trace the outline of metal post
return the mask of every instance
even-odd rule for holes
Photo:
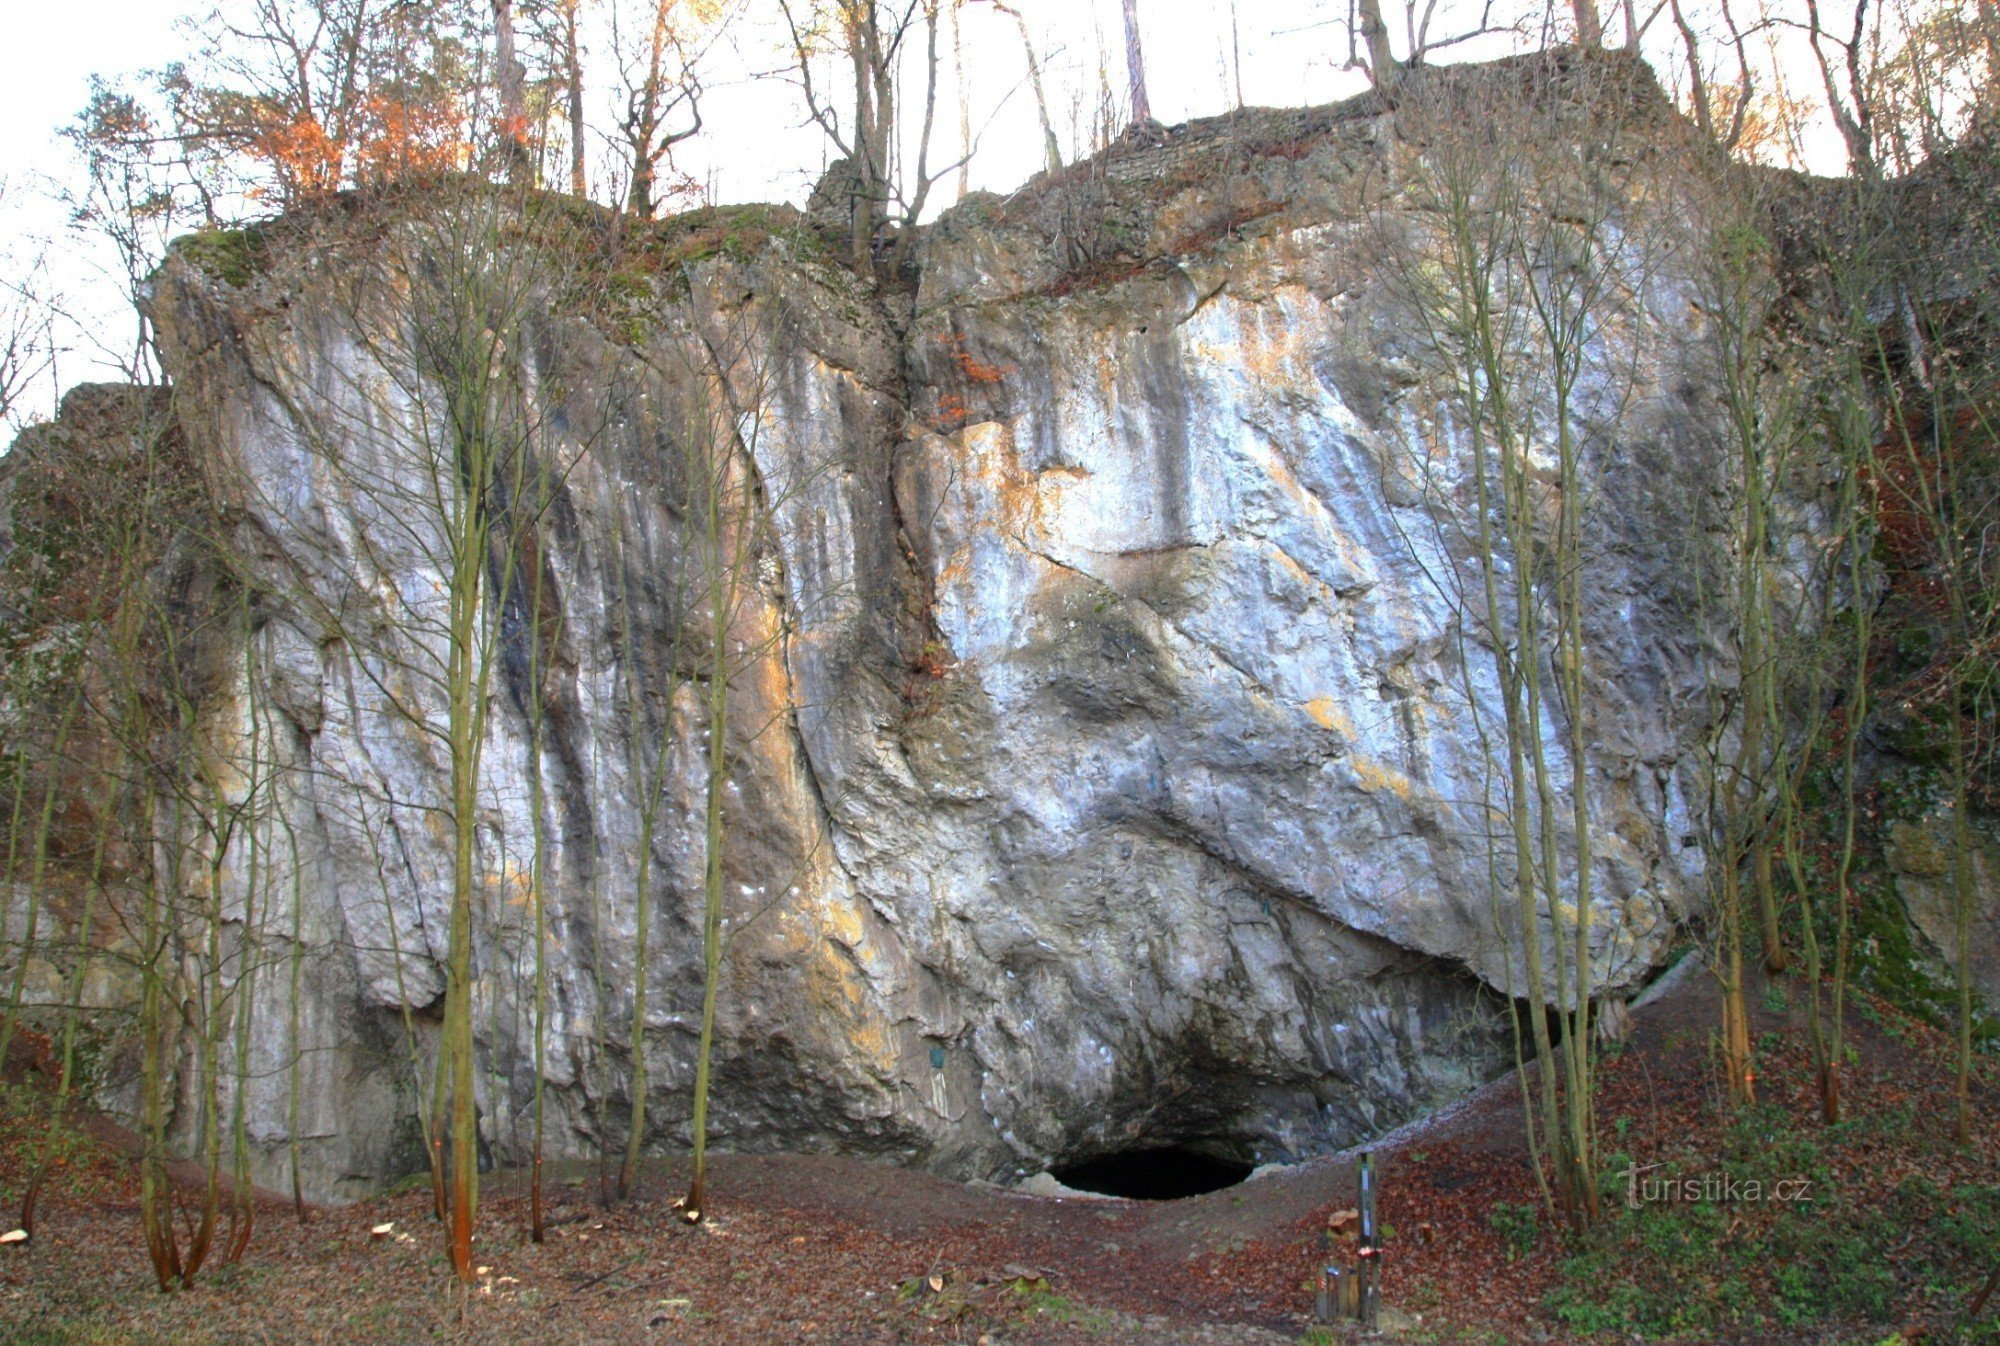
[[[1360,1185],[1359,1213],[1360,1217],[1359,1249],[1360,1317],[1365,1327],[1373,1331],[1377,1325],[1380,1294],[1380,1257],[1375,1210],[1375,1184],[1371,1153],[1363,1152],[1360,1157],[1359,1179]]]

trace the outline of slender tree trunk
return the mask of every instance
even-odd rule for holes
[[[529,145],[529,125],[525,97],[525,68],[517,57],[514,24],[514,0],[493,0],[495,36],[495,70],[499,107],[499,138],[504,163],[509,180],[525,182],[532,176],[533,160]]]
[[[1783,724],[1776,718],[1778,666],[1769,571],[1771,493],[1774,487],[1770,448],[1749,383],[1756,371],[1742,367],[1758,356],[1747,333],[1738,334],[1728,379],[1737,384],[1731,399],[1738,424],[1743,520],[1739,623],[1743,633],[1743,749],[1737,768],[1743,787],[1738,793],[1747,834],[1753,889],[1759,920],[1763,962],[1766,973],[1781,975],[1787,967],[1772,876],[1771,830],[1775,783],[1784,770]]]
[[[478,1140],[472,1025],[472,921],[476,884],[477,784],[481,726],[479,700],[483,690],[480,622],[488,536],[487,514],[493,466],[484,372],[470,365],[470,348],[451,351],[452,360],[467,362],[447,372],[461,381],[447,394],[462,400],[454,409],[455,464],[460,472],[449,540],[449,640],[447,684],[454,867],[449,923],[442,1050],[450,1103],[450,1147],[448,1171],[449,1251],[454,1269],[463,1284],[473,1280],[472,1237],[476,1217]],[[447,333],[445,340],[473,345],[467,332]],[[470,296],[453,295],[453,304],[464,304]]]
[[[200,1082],[199,1128],[204,1172],[201,1216],[190,1239],[183,1272],[184,1283],[191,1281],[205,1262],[212,1245],[219,1215],[222,1144],[220,1108],[221,1039],[225,1022],[221,941],[223,922],[222,902],[223,854],[228,834],[219,821],[227,808],[218,791],[210,789],[210,806],[217,816],[209,824],[214,832],[207,886],[207,907],[203,914],[206,938],[202,972],[193,996],[199,1008],[196,1068]],[[199,814],[202,801],[190,800],[189,805]],[[180,844],[178,835],[169,844]]]
[[[570,174],[571,194],[580,199],[588,198],[587,163],[587,141],[585,115],[584,86],[578,30],[578,10],[581,0],[563,0],[562,16],[570,143]]]
[[[155,807],[147,781],[141,780],[136,820],[138,837],[148,852],[141,889],[142,991],[139,1022],[141,1045],[140,1115],[142,1150],[140,1181],[141,1217],[151,1263],[161,1291],[171,1292],[181,1283],[182,1265],[173,1216],[173,1195],[166,1165],[164,1082],[168,1065],[171,1010],[164,969],[168,939],[164,901],[150,861],[154,844]]]
[[[333,106],[327,119],[327,130],[335,155],[329,171],[329,187],[338,188],[346,181],[345,170],[353,149],[353,118],[357,109],[361,47],[369,27],[368,0],[357,5],[341,44],[340,59],[341,77]]]
[[[287,1046],[288,1061],[287,1146],[295,1219],[302,1227],[306,1222],[306,1207],[303,1200],[300,1131],[302,1111],[302,1042],[300,1028],[301,991],[304,960],[302,882],[303,878],[296,831],[283,807],[273,810],[286,836],[289,879],[290,929]]]
[[[1967,650],[1954,673],[1950,689],[1952,810],[1953,814],[1953,874],[1956,993],[1956,1065],[1954,1131],[1958,1144],[1969,1147],[1974,1139],[1971,1097],[1973,1022],[1972,987],[1971,918],[1977,906],[1970,818],[1970,755],[1967,750],[1964,699],[1966,692],[1965,661],[1976,656]],[[1954,581],[1954,608],[1961,608],[1959,630],[1965,630],[1961,603],[1962,585]]]
[[[1720,913],[1723,968],[1720,975],[1723,1023],[1723,1063],[1730,1103],[1734,1106],[1755,1104],[1754,1069],[1749,1035],[1742,952],[1740,878],[1733,872],[1724,872],[1720,882],[1727,896]]]
[[[101,884],[101,869],[92,879],[88,887],[74,952],[76,960],[66,1000],[59,1081],[50,1109],[41,1147],[32,1165],[22,1200],[18,1227],[32,1238],[39,1195],[47,1175],[55,1141],[67,1117],[74,1076],[76,1027],[82,1015],[81,1002],[86,973],[91,961],[91,938]]]
[[[1706,73],[1702,58],[1702,46],[1695,31],[1685,16],[1680,0],[1669,0],[1669,11],[1681,40],[1689,82],[1689,93],[1696,124],[1705,137],[1715,140],[1715,120],[1708,91]],[[1628,45],[1633,45],[1629,40],[1632,24],[1631,15],[1627,12]],[[1577,0],[1581,4],[1589,5],[1590,0]]]
[[[238,1263],[249,1245],[254,1226],[254,1189],[251,1179],[248,1128],[249,1060],[255,1002],[256,975],[262,960],[261,921],[267,908],[258,903],[258,888],[268,870],[268,858],[260,840],[260,796],[271,789],[263,770],[261,712],[246,590],[244,606],[239,610],[239,637],[243,644],[249,747],[243,822],[246,840],[245,894],[236,979],[231,995],[235,1012],[231,1137],[232,1154],[230,1232],[224,1247],[224,1265]]]
[[[657,777],[645,787],[651,794],[644,807],[635,873],[635,918],[634,971],[630,1041],[629,1120],[626,1151],[618,1173],[616,1191],[620,1200],[628,1199],[634,1189],[644,1140],[648,1075],[645,1049],[649,990],[651,905],[650,899],[653,820],[659,784]],[[673,710],[670,702],[664,713],[670,723]],[[662,728],[663,739],[669,730]],[[632,694],[638,696],[636,685]]]
[[[689,1222],[699,1221],[706,1206],[705,1188],[707,1123],[715,1013],[720,978],[725,836],[723,806],[728,766],[727,748],[728,628],[726,617],[712,622],[711,638],[716,648],[707,696],[709,751],[706,800],[703,946],[704,988],[694,1096],[692,1174],[683,1214]],[[719,545],[714,560],[722,561]]]
[[[957,104],[960,159],[957,172],[956,198],[962,202],[969,191],[971,151],[972,144],[969,88],[961,35],[961,13],[965,0],[948,0]]]
[[[529,703],[532,716],[530,742],[531,827],[530,894],[533,907],[534,960],[532,1145],[530,1195],[530,1236],[537,1245],[544,1241],[543,1169],[544,1165],[547,995],[546,828],[544,817],[546,802],[543,760],[546,701],[544,694],[543,587],[546,568],[538,546],[534,558],[529,621]],[[538,491],[538,498],[547,499],[548,490],[545,482]]]
[[[0,1064],[4,1064],[17,1024],[29,966],[37,940],[48,854],[48,842],[59,794],[60,769],[81,699],[80,681],[59,724],[50,758],[45,765],[48,772],[41,808],[36,822],[22,944],[4,1012],[0,1012]],[[11,897],[11,869],[5,876],[10,881],[7,896]],[[0,906],[0,919],[8,913]],[[10,829],[10,848],[15,833]],[[25,779],[25,761],[21,767]]]
[[[462,1281],[469,1283],[473,1277],[471,1246],[477,1191],[477,1138],[471,1032],[471,915],[473,900],[473,836],[476,801],[470,772],[458,771],[453,786],[455,875],[450,914],[444,1048],[448,1065],[451,1130],[448,1197],[450,1220],[449,1248],[453,1266]],[[470,707],[462,705],[470,689],[453,688],[454,715],[470,715]]]
[[[658,159],[665,152],[660,143],[661,126],[666,116],[666,94],[663,86],[666,50],[670,33],[669,11],[673,0],[654,0],[645,79],[623,125],[630,152],[631,178],[627,204],[632,214],[642,219],[651,219],[657,208],[656,184]]]
[[[449,1224],[451,1204],[447,1143],[450,1113],[450,1092],[452,1057],[450,1014],[455,1005],[447,995],[445,1024],[441,1026],[432,1073],[427,1131],[430,1155],[434,1218],[442,1224]]]
[[[1051,173],[1059,172],[1063,165],[1061,150],[1051,122],[1048,104],[1044,89],[1041,68],[1025,18],[1018,10],[998,0],[992,0],[995,9],[1010,16],[1017,27],[1030,77],[1030,82],[1044,142],[1045,170]],[[956,47],[956,6],[954,6],[954,43]],[[962,128],[965,115],[962,108]]]
[[[872,264],[872,245],[877,226],[877,194],[886,177],[886,167],[876,155],[879,110],[875,102],[872,63],[877,37],[873,0],[856,5],[849,20],[848,41],[855,88],[854,175],[856,186],[851,208],[850,250],[853,265],[858,273],[866,274]]]
[[[1237,0],[1229,0],[1230,33],[1231,41],[1231,72],[1232,76],[1235,108],[1239,110],[1246,106],[1242,82],[1240,36],[1238,9]]]
[[[1559,623],[1557,647],[1560,681],[1568,721],[1571,776],[1569,788],[1574,854],[1574,943],[1571,962],[1572,995],[1565,1037],[1565,1100],[1572,1204],[1580,1223],[1595,1224],[1600,1214],[1592,1150],[1594,1136],[1592,1058],[1589,1012],[1593,979],[1589,947],[1594,895],[1593,846],[1589,806],[1583,597],[1584,553],[1582,527],[1584,500],[1572,406],[1583,334],[1567,304],[1558,315],[1562,336],[1551,340],[1557,371],[1556,420],[1561,501],[1556,555]],[[1551,900],[1552,917],[1559,921],[1563,903]]]
[[[1515,304],[1497,280],[1502,261],[1492,222],[1504,213],[1507,181],[1501,178],[1497,203],[1484,195],[1492,165],[1447,155],[1438,167],[1439,210],[1443,217],[1443,269],[1447,291],[1433,338],[1450,361],[1464,408],[1471,452],[1476,560],[1484,603],[1479,620],[1493,655],[1503,714],[1506,825],[1512,850],[1514,916],[1525,984],[1517,994],[1526,1001],[1539,1107],[1523,1098],[1528,1109],[1531,1153],[1557,1149],[1558,1185],[1565,1177],[1560,1151],[1565,1148],[1558,1092],[1558,1066],[1549,1022],[1551,990],[1545,971],[1539,914],[1541,890],[1527,740],[1538,733],[1537,707],[1531,695],[1539,647],[1532,509],[1524,508],[1522,465],[1505,362]],[[1538,1162],[1535,1178],[1553,1207],[1556,1199]],[[1513,630],[1502,616],[1512,608]]]
[[[1137,11],[1137,0],[1122,0],[1123,23],[1128,74],[1131,123],[1136,126],[1154,121],[1148,96]]]
[[[1520,794],[1517,842],[1529,854],[1539,853],[1539,862],[1524,861],[1524,933],[1532,927],[1536,962],[1540,961],[1540,906],[1547,905],[1553,959],[1552,984],[1545,984],[1538,1002],[1538,1050],[1543,1088],[1544,1124],[1555,1161],[1564,1210],[1576,1226],[1586,1221],[1577,1182],[1579,1158],[1563,1104],[1564,1067],[1570,1043],[1558,1054],[1547,1020],[1563,1021],[1571,999],[1562,934],[1561,890],[1555,833],[1561,803],[1542,750],[1545,697],[1541,681],[1543,638],[1535,511],[1531,497],[1532,470],[1527,448],[1510,430],[1505,452],[1507,534],[1514,562],[1514,602],[1518,648],[1514,658],[1520,733],[1515,743]]]
[[[1788,872],[1799,909],[1804,954],[1808,1017],[1808,1043],[1815,1075],[1820,1084],[1823,1108],[1831,1095],[1832,1049],[1822,1012],[1823,998],[1824,961],[1817,928],[1813,885],[1805,867],[1802,811],[1797,777],[1789,773],[1781,780],[1785,792],[1781,804],[1782,843]],[[1811,742],[1801,756],[1799,771],[1801,775],[1811,765]],[[1817,704],[1819,688],[1813,687],[1812,701]]]
[[[1862,464],[1851,461],[1845,469],[1847,479],[1848,561],[1849,599],[1854,620],[1853,679],[1846,709],[1842,747],[1842,841],[1835,872],[1836,932],[1829,1010],[1827,1065],[1821,1083],[1823,1118],[1831,1126],[1842,1119],[1841,1072],[1844,1062],[1844,1010],[1851,955],[1852,902],[1851,882],[1857,842],[1859,815],[1857,760],[1860,737],[1869,713],[1869,648],[1872,637],[1872,611],[1866,597],[1866,552],[1859,539],[1863,510],[1858,500],[1858,481]]]
[[[899,166],[897,132],[901,108],[897,97],[896,66],[879,27],[871,26],[868,47],[870,52],[868,68],[873,88],[873,133],[870,160],[873,167],[870,177],[870,205],[871,238],[888,221],[890,203],[895,191]]]
[[[119,785],[124,769],[125,754],[121,749],[116,763],[107,775],[99,811],[84,910],[74,947],[76,964],[73,970],[64,1029],[61,1075],[44,1142],[23,1198],[19,1227],[32,1237],[39,1192],[45,1179],[55,1135],[66,1112],[73,1075],[75,1032],[81,1013],[82,992],[90,960],[97,899],[104,883],[104,864],[108,844],[116,822]]]

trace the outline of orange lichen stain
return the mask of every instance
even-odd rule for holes
[[[1360,756],[1356,756],[1350,759],[1351,768],[1363,789],[1372,793],[1386,790],[1407,801],[1412,797],[1413,787],[1407,776],[1393,768]]]
[[[865,937],[865,930],[859,913],[852,905],[832,904],[818,909],[826,935],[851,949],[859,947]]]
[[[783,658],[783,646],[775,614],[767,614],[767,619],[759,622],[754,645],[746,641],[746,647],[763,651],[751,668],[746,690],[752,693],[762,708],[771,710],[790,705],[792,694],[789,671]]]
[[[870,1061],[873,1070],[886,1074],[892,1072],[897,1063],[897,1056],[892,1038],[886,1028],[879,1020],[873,1019],[853,1025],[845,1035],[851,1047]],[[865,998],[865,991],[856,991],[857,1000]]]
[[[816,355],[811,358],[815,373],[825,380],[855,383],[857,379],[854,371],[831,363]]]
[[[1305,517],[1312,519],[1322,533],[1334,546],[1343,561],[1359,573],[1365,569],[1363,561],[1350,539],[1336,525],[1333,517],[1324,502],[1306,488],[1298,479],[1290,466],[1272,446],[1260,440],[1246,441],[1246,449],[1270,479]]]
[[[1105,406],[1109,407],[1117,405],[1118,365],[1109,349],[1100,348],[1097,360],[1097,376],[1099,387],[1100,399]]]
[[[507,906],[524,906],[530,901],[533,888],[533,875],[531,869],[509,860],[503,860],[500,872],[486,874],[483,879],[483,885],[487,891],[501,896]]]
[[[869,1059],[874,1069],[887,1072],[895,1067],[896,1048],[888,1029],[871,1007],[870,987],[855,962],[844,950],[854,950],[854,958],[865,959],[865,929],[858,908],[837,901],[815,907],[813,914],[822,936],[807,968],[806,1000],[851,1047]]]
[[[1294,580],[1306,587],[1320,591],[1323,596],[1331,592],[1328,586],[1318,577],[1304,567],[1282,548],[1272,544],[1267,544],[1268,554],[1280,564],[1291,575]]]
[[[1034,529],[1042,536],[1061,535],[1060,526],[1066,496],[1071,490],[1083,487],[1091,474],[1084,469],[1054,468],[1039,474],[1034,481],[1034,502],[1031,518]],[[1017,533],[1016,537],[1027,547],[1026,535]]]
[[[1356,728],[1344,710],[1331,697],[1321,696],[1306,702],[1304,708],[1311,717],[1324,728],[1335,731],[1350,739],[1356,737]]]
[[[968,548],[956,551],[939,566],[935,582],[936,587],[940,592],[961,587],[970,577],[972,555]]]
[[[1288,320],[1270,305],[1237,305],[1239,339],[1234,357],[1253,383],[1313,391],[1309,361],[1306,357],[1304,335],[1314,325]]]
[[[995,531],[1014,537],[1024,537],[1040,532],[1043,501],[1036,477],[1020,465],[1013,427],[1007,423],[991,422],[965,428],[961,442],[965,451],[960,466],[968,489],[982,489],[997,508],[993,511]]]

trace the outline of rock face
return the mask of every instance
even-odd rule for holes
[[[1885,829],[1884,853],[1894,885],[1910,923],[1935,953],[1934,975],[1941,986],[1953,986],[1960,957],[1958,931],[1958,875],[1955,868],[1954,820],[1948,808],[1928,811],[1914,820],[1895,820]],[[1986,1005],[2000,1004],[2000,847],[1975,824],[1970,839],[1972,900],[1968,922],[1969,967],[1974,988]]]
[[[1511,1058],[1510,981],[1489,892],[1483,730],[1501,719],[1491,662],[1451,597],[1469,562],[1439,513],[1470,506],[1433,485],[1465,474],[1440,383],[1411,342],[1391,244],[1424,225],[1399,188],[1422,154],[1388,115],[1363,106],[1207,122],[949,214],[911,246],[914,293],[857,282],[796,234],[722,250],[626,295],[639,330],[570,315],[553,281],[537,280],[531,440],[554,485],[531,533],[540,609],[488,608],[494,651],[481,775],[475,1001],[484,1138],[502,1163],[526,1157],[536,1063],[534,840],[542,840],[548,1153],[578,1156],[624,1143],[643,806],[660,799],[652,832],[648,1145],[685,1143],[699,1006],[704,743],[696,683],[669,677],[699,607],[679,585],[695,524],[677,454],[694,407],[730,428],[775,524],[732,630],[754,653],[733,683],[725,861],[730,900],[711,1124],[723,1148],[842,1148],[997,1179],[1134,1145],[1196,1142],[1261,1163],[1350,1145],[1490,1076]],[[244,276],[183,249],[159,276],[153,303],[184,433],[198,449],[247,575],[255,633],[203,713],[240,755],[255,743],[268,803],[220,866],[230,911],[272,952],[255,989],[248,1127],[265,1177],[282,1182],[296,1134],[308,1195],[346,1195],[422,1165],[415,1111],[434,1049],[452,865],[442,727],[439,529],[420,507],[435,380],[412,351],[411,279],[393,219],[307,223]],[[1650,261],[1616,348],[1628,376],[1617,419],[1591,423],[1590,760],[1571,766],[1557,721],[1546,738],[1555,774],[1582,773],[1597,831],[1593,949],[1600,984],[1629,986],[1661,959],[1699,880],[1683,835],[1700,695],[1658,512],[1704,411],[1689,388],[1686,300]],[[1641,125],[1665,106],[1647,84],[1625,110]]]

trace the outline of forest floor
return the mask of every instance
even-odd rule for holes
[[[1328,1218],[1356,1203],[1352,1158],[1318,1160],[1196,1198],[1155,1202],[1030,1196],[832,1156],[716,1156],[711,1165],[709,1218],[690,1228],[672,1207],[685,1169],[667,1162],[648,1172],[633,1201],[600,1205],[595,1171],[551,1170],[547,1241],[531,1244],[520,1175],[489,1176],[481,1196],[477,1285],[454,1290],[426,1189],[296,1216],[289,1200],[263,1199],[246,1256],[168,1297],[156,1291],[140,1233],[129,1138],[101,1118],[81,1118],[63,1134],[32,1242],[0,1247],[0,1340],[19,1342],[339,1341],[601,1342],[1322,1343],[1346,1339],[1311,1323],[1312,1282],[1332,1245]],[[1732,1114],[1723,1106],[1711,1051],[1716,1000],[1708,977],[1695,975],[1635,1013],[1633,1037],[1604,1062],[1600,1103],[1607,1218],[1581,1239],[1549,1230],[1526,1157],[1520,1088],[1511,1076],[1375,1146],[1387,1256],[1385,1336],[1420,1341],[2000,1341],[2000,1294],[1969,1329],[1957,1322],[2000,1252],[2000,1086],[1988,1057],[1975,1090],[1980,1138],[1968,1149],[1950,1138],[1950,1039],[1862,996],[1853,1005],[1845,1123],[1820,1125],[1794,980],[1755,996],[1762,1107]],[[27,1156],[43,1134],[28,1096],[44,1075],[17,1058],[0,1123],[0,1201],[17,1202]],[[1670,1176],[1690,1195],[1704,1179],[1733,1178],[1739,1189],[1716,1199],[1625,1201],[1628,1184]]]

